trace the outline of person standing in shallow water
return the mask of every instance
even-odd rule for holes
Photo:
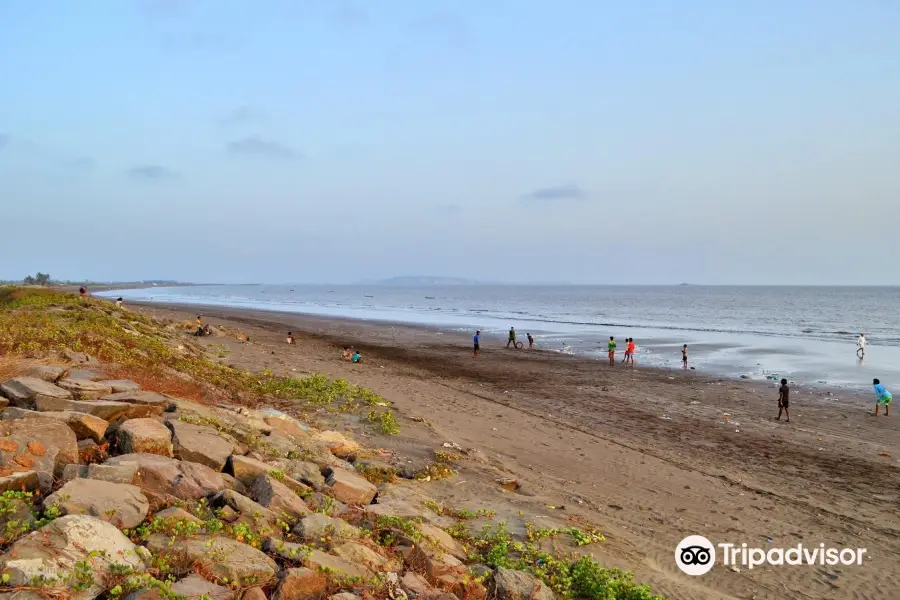
[[[682,355],[683,369],[688,369],[688,345],[684,343],[682,350]]]

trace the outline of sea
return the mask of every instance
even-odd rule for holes
[[[190,304],[254,309],[392,323],[430,325],[446,330],[471,333],[480,328],[484,344],[493,339],[502,347],[509,327],[515,327],[521,340],[530,332],[541,350],[605,359],[607,340],[614,335],[621,350],[628,336],[636,341],[638,365],[681,368],[681,346],[688,343],[690,364],[694,369],[727,377],[766,380],[785,378],[797,383],[863,389],[876,377],[900,390],[900,287],[628,286],[520,286],[466,285],[436,286],[345,285],[206,285],[202,286],[159,287],[103,292],[103,296],[141,302]],[[864,360],[857,358],[856,341],[860,332],[865,332],[868,343]]]

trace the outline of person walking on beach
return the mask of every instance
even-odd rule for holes
[[[617,345],[614,336],[610,336],[608,344],[608,350],[609,366],[614,367],[615,363],[615,357],[616,347]]]
[[[529,333],[526,334],[529,346],[529,350],[534,348],[534,340],[533,336]]]
[[[683,369],[687,370],[688,368],[688,345],[684,343],[682,350],[682,357]]]
[[[879,408],[884,405],[884,415],[889,417],[889,406],[892,400],[892,394],[881,384],[879,379],[875,378],[873,381],[874,390],[876,394],[877,400],[874,415],[879,417]]]
[[[789,397],[790,391],[787,379],[781,379],[781,385],[779,389],[778,404],[779,410],[777,420],[780,420],[783,410],[787,418],[786,422],[790,423],[789,404]]]
[[[860,359],[864,359],[865,353],[866,342],[865,333],[860,333],[859,337],[857,341],[857,355]]]
[[[477,330],[473,338],[473,345],[474,347],[473,358],[477,360],[480,347],[480,330]]]
[[[506,348],[509,348],[510,344],[512,344],[513,348],[516,348],[516,333],[514,327],[511,327],[509,333],[508,342]]]

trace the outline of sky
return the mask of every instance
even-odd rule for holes
[[[90,2],[0,0],[0,279],[18,279],[39,270],[61,279],[107,281],[166,279],[199,282],[344,282],[400,276],[429,275],[509,282],[772,284],[900,284],[900,3],[890,0],[633,1],[439,0],[94,0]]]

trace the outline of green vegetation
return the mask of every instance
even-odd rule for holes
[[[531,572],[557,593],[561,599],[584,598],[591,600],[663,600],[661,596],[653,594],[649,586],[635,583],[632,573],[603,567],[590,556],[581,557],[545,552],[534,543],[540,540],[562,534],[569,534],[576,544],[586,539],[601,541],[603,537],[596,531],[584,532],[575,528],[539,530],[528,526],[527,541],[515,541],[507,530],[505,522],[494,526],[485,526],[478,534],[472,535],[464,526],[451,528],[447,531],[462,541],[471,552],[469,558],[494,568],[503,567]]]
[[[492,519],[496,517],[495,511],[487,509],[469,510],[471,509],[457,509],[443,505],[432,499],[428,499],[424,501],[424,506],[436,514],[442,516],[446,516],[454,518],[460,521],[471,520],[483,517],[488,519]]]
[[[380,433],[388,436],[400,434],[400,430],[393,412],[389,410],[380,412],[373,410],[369,412],[367,417],[369,422],[377,424],[377,428]]]
[[[209,384],[228,394],[243,393],[280,399],[298,400],[311,405],[328,405],[339,401],[344,406],[390,406],[389,402],[370,390],[356,386],[343,379],[330,380],[320,373],[301,378],[277,376],[268,369],[258,373],[238,369],[185,349],[182,336],[165,330],[158,322],[137,313],[118,311],[109,303],[49,289],[0,286],[0,355],[44,356],[64,348],[90,354],[108,363],[120,365],[127,375],[131,372],[142,374],[155,381],[170,379],[172,369],[190,375],[199,383]],[[387,435],[397,434],[399,430],[393,413],[386,411],[378,417],[380,431]],[[203,388],[198,386],[194,395],[203,395]],[[190,396],[187,390],[180,390],[185,398]],[[221,348],[213,347],[214,351],[221,355]]]

